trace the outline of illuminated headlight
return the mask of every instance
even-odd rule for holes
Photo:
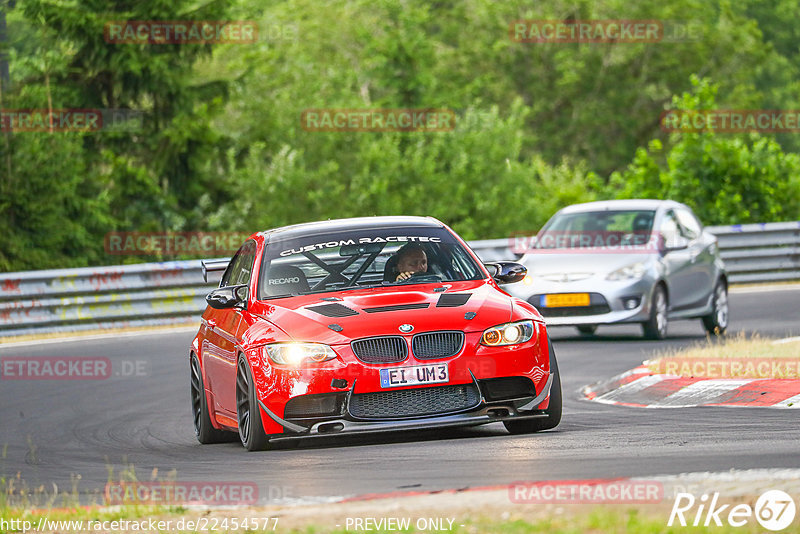
[[[298,367],[307,362],[320,363],[336,358],[336,354],[330,346],[316,343],[277,343],[264,346],[265,354],[273,363]]]
[[[517,322],[498,325],[485,330],[481,338],[481,344],[488,346],[504,346],[525,343],[531,339],[536,331],[535,323],[531,320],[527,320]]]
[[[639,262],[621,268],[614,271],[607,275],[606,279],[612,281],[638,279],[645,275],[645,267],[644,263]]]

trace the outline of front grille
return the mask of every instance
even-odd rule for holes
[[[578,316],[588,316],[604,314],[610,312],[609,306],[607,305],[601,305],[582,307],[570,307],[548,308],[537,308],[543,317],[548,318]]]
[[[469,409],[478,405],[480,401],[480,395],[474,384],[465,384],[378,392],[352,395],[350,400],[349,409],[351,415],[356,418],[369,419],[385,419],[439,415],[457,412]]]
[[[394,363],[402,361],[406,359],[408,350],[406,340],[400,336],[383,336],[356,340],[351,342],[351,348],[358,359],[366,363],[380,364],[381,363]]]
[[[459,353],[464,343],[464,332],[452,331],[454,332],[434,332],[417,334],[412,339],[412,350],[415,357],[419,359],[435,359],[451,357]]]

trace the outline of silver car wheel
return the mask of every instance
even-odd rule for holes
[[[727,328],[728,322],[728,309],[729,311],[727,292],[724,286],[720,284],[717,287],[715,297],[715,312],[717,325],[722,329]]]
[[[667,326],[667,308],[666,299],[663,290],[656,292],[656,299],[654,304],[656,308],[656,323],[659,336],[663,338],[666,334]]]
[[[649,308],[649,316],[648,320],[642,323],[643,331],[646,338],[653,340],[663,339],[667,336],[668,322],[668,302],[666,290],[660,283],[654,288]]]

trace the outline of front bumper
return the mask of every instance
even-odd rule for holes
[[[511,293],[533,304],[544,318],[548,326],[609,324],[643,322],[649,319],[652,293],[656,280],[647,275],[637,280],[625,281],[613,281],[599,280],[595,277],[575,282],[553,282],[538,280],[528,287],[521,283]],[[550,294],[568,294],[571,293],[588,293],[592,295],[592,304],[603,303],[589,308],[546,308],[541,305],[540,296]],[[625,305],[633,298],[637,303],[633,308]]]
[[[368,364],[358,360],[350,345],[334,346],[340,357],[317,365],[291,368],[269,364],[258,349],[248,350],[258,400],[261,404],[262,422],[266,433],[276,437],[284,434],[298,436],[318,433],[368,430],[379,431],[395,426],[399,428],[421,428],[437,424],[424,422],[447,416],[447,424],[481,424],[521,414],[519,409],[543,391],[549,391],[548,345],[546,328],[542,325],[533,339],[523,344],[510,346],[488,347],[480,345],[481,332],[466,333],[461,351],[452,358],[419,360],[411,349],[405,360],[394,363]],[[388,388],[382,385],[381,369],[418,366],[443,363],[448,366],[449,380],[438,384]],[[515,378],[528,381],[527,386],[513,391],[514,395],[497,396],[493,380]],[[440,387],[457,388],[447,392],[434,392]],[[390,392],[396,392],[401,398],[386,397]],[[327,426],[313,427],[318,423],[335,423]],[[516,402],[496,403],[507,398]]]
[[[477,379],[473,383],[480,393],[479,402],[474,406],[457,413],[400,419],[380,420],[359,420],[351,414],[349,405],[353,392],[348,392],[344,415],[340,417],[325,417],[318,420],[308,419],[301,422],[284,420],[271,411],[260,401],[261,408],[272,420],[284,429],[284,433],[270,438],[274,441],[302,438],[327,437],[339,435],[368,434],[409,430],[474,426],[510,420],[545,418],[548,414],[538,408],[549,396],[553,381],[553,375],[549,374],[543,388],[534,396],[502,400],[487,400],[484,389]]]

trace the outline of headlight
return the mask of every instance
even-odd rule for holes
[[[503,324],[492,327],[484,331],[481,338],[481,344],[488,346],[504,346],[524,343],[530,340],[533,336],[536,330],[535,323],[531,320],[527,320],[516,322]]]
[[[607,275],[606,279],[612,281],[638,279],[645,275],[645,265],[641,261],[633,264],[623,267],[614,271]]]
[[[307,362],[320,363],[336,358],[336,354],[330,346],[316,343],[277,343],[264,346],[265,354],[273,363],[298,367]]]

